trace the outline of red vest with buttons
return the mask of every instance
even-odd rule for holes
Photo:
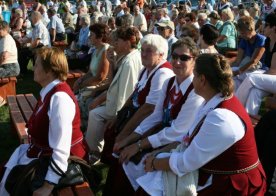
[[[39,101],[33,112],[33,113],[29,120],[27,124],[29,137],[30,137],[30,146],[28,150],[27,154],[29,158],[36,158],[42,156],[51,156],[52,150],[49,145],[49,118],[47,113],[50,106],[50,102],[52,95],[58,92],[65,92],[71,97],[75,104],[75,116],[72,123],[72,132],[71,147],[70,154],[83,158],[87,156],[86,150],[87,146],[83,139],[83,135],[80,129],[80,113],[77,101],[73,93],[70,88],[65,82],[61,82],[54,87],[48,92],[44,98],[43,104],[38,112],[39,106]]]

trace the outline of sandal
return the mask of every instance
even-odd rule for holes
[[[89,153],[89,164],[91,165],[95,165],[99,163],[100,161],[101,156],[100,152],[94,151],[93,151]]]

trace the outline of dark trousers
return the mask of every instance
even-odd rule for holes
[[[276,114],[276,110],[272,110],[272,111],[267,112],[261,119],[255,128],[255,134],[258,151],[260,160],[263,166],[267,179],[267,189],[269,189],[273,176],[276,164]]]
[[[27,72],[27,67],[30,59],[33,59],[34,57],[33,51],[29,48],[22,48],[18,50],[18,60],[20,67],[20,72],[23,73],[23,74]]]
[[[105,186],[103,192],[103,196],[121,195],[125,195],[130,196],[135,195],[135,192],[127,177],[121,164],[120,165],[118,161],[117,162],[110,166],[107,177]]]
[[[22,48],[18,49],[18,62],[20,66],[20,72],[24,74],[25,73],[27,72],[27,68],[29,61],[30,60],[32,59],[34,64],[34,62],[35,50],[39,48],[43,47],[43,44],[41,44],[36,47],[37,48],[32,48],[32,49],[28,47],[29,48]]]

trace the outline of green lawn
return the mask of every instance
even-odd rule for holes
[[[8,108],[6,105],[2,107],[0,107],[0,159],[0,164],[2,164],[9,159],[10,155],[19,144],[19,142],[16,133],[11,132],[9,113]],[[16,86],[16,90],[17,94],[21,94],[32,93],[37,97],[39,96],[40,86],[33,81],[33,73],[31,72],[27,74],[21,79],[18,79]],[[105,182],[106,177],[108,169],[108,167],[102,164],[94,167],[101,173],[102,179],[100,186],[94,189],[93,187],[93,189],[97,196],[101,196],[102,194],[102,189]]]

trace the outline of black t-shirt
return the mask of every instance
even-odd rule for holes
[[[272,51],[270,51],[270,38],[266,38],[265,43],[265,57],[264,61],[266,66],[270,68],[271,66],[271,62],[273,54],[274,53],[276,52],[276,42],[274,45]]]

